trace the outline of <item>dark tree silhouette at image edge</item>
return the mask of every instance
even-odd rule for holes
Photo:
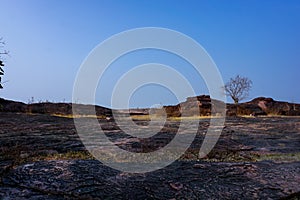
[[[5,43],[3,40],[3,38],[0,38],[0,50],[1,48],[0,53],[0,89],[3,89],[2,83],[3,85],[2,78],[3,74],[4,76],[4,71],[3,69],[4,65],[2,55],[8,55],[8,51],[4,50],[1,49],[4,47]]]
[[[241,75],[237,75],[235,78],[231,78],[225,85],[224,90],[225,88],[226,95],[230,96],[233,100],[235,104],[237,104],[242,100],[243,100],[248,97],[249,93],[250,90],[252,86],[252,82],[249,78],[240,76]]]

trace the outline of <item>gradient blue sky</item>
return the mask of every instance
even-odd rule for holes
[[[205,48],[217,65],[225,81],[238,74],[249,77],[253,82],[253,87],[250,94],[249,99],[261,96],[271,97],[277,100],[300,102],[300,1],[255,0],[247,1],[208,1],[142,0],[106,0],[84,1],[62,0],[0,0],[0,25],[1,29],[0,34],[6,41],[6,47],[10,52],[10,57],[5,58],[6,63],[4,80],[8,81],[0,92],[0,97],[27,102],[32,96],[36,101],[45,100],[58,102],[71,100],[74,79],[81,64],[90,51],[101,42],[114,34],[133,28],[144,27],[162,27],[179,31],[193,38]],[[144,62],[159,62],[165,61],[170,65],[177,65],[191,82],[198,94],[208,93],[203,81],[193,78],[193,71],[184,69],[185,62],[173,56],[155,51],[145,51],[128,57],[113,68],[107,78],[107,87],[99,87],[97,94],[97,103],[106,106],[110,106],[110,98],[109,93],[118,76],[135,66]],[[131,107],[147,107],[156,103],[169,104],[176,103],[171,92],[156,86],[146,86],[135,94],[131,103]]]

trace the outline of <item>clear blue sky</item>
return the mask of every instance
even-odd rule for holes
[[[205,48],[217,65],[225,81],[238,74],[248,77],[253,81],[253,87],[250,94],[249,99],[261,96],[271,97],[277,100],[300,102],[300,1],[282,0],[220,1],[206,0],[208,1],[144,0],[106,0],[85,1],[63,0],[0,0],[0,36],[5,39],[10,55],[6,60],[4,81],[8,81],[0,92],[0,97],[27,102],[32,96],[37,101],[41,100],[58,101],[71,101],[73,83],[80,65],[91,50],[101,42],[114,34],[133,28],[144,27],[162,27],[179,31],[193,38]],[[150,51],[142,53],[147,56],[142,60],[138,53],[129,57],[124,61],[120,60],[118,67],[113,68],[107,79],[112,81],[132,66],[147,62],[169,58],[169,65],[184,66],[183,60],[158,52]],[[135,107],[146,107],[156,103],[169,104],[174,103],[174,96],[167,90],[163,91],[156,86],[146,86],[134,95],[131,105]],[[200,80],[193,79],[193,71],[183,71],[199,95],[207,92],[206,88]],[[109,106],[109,91],[113,88],[109,85],[97,91],[97,102],[102,105]],[[119,67],[125,64],[129,67]]]

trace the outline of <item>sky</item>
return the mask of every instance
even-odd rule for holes
[[[300,103],[300,36],[300,1],[289,0],[285,1],[271,0],[232,1],[196,0],[181,1],[177,0],[90,0],[86,1],[80,0],[0,0],[0,35],[6,42],[5,49],[9,50],[10,55],[4,58],[5,64],[4,89],[0,91],[0,97],[29,103],[33,96],[34,101],[68,102],[72,100],[73,85],[80,66],[88,55],[97,45],[113,35],[130,29],[146,27],[160,27],[178,31],[194,39],[206,50],[216,64],[225,82],[236,75],[247,77],[252,80],[253,86],[246,101],[262,96],[271,97],[277,100],[295,102]],[[100,81],[96,94],[96,104],[111,107],[111,92],[118,79],[129,70],[137,65],[150,62],[165,63],[173,67],[185,76],[189,80],[197,95],[208,94],[207,88],[201,77],[196,76],[192,68],[184,60],[166,52],[151,50],[129,53],[126,58],[121,58],[112,64],[102,82]],[[177,103],[176,95],[169,90],[158,85],[147,85],[138,89],[132,96],[130,100],[130,107],[150,107],[156,104],[168,105]]]

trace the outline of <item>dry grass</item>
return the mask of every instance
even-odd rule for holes
[[[45,160],[68,160],[77,159],[90,160],[95,158],[87,151],[70,151],[63,153],[58,153],[55,151],[43,151],[37,152],[26,149],[20,145],[17,144],[10,147],[1,147],[0,150],[0,160],[12,160],[13,162],[13,166],[17,166],[25,163],[38,161]]]
[[[218,118],[222,118],[219,116],[190,116],[186,117],[168,117],[167,120],[172,121],[180,121],[185,120],[183,121],[194,120],[205,119]],[[163,117],[152,115],[151,117],[148,115],[133,115],[132,114],[131,119],[139,121],[143,121],[143,120],[147,121],[147,120],[149,121],[151,119],[155,120],[159,120],[164,119]]]
[[[106,116],[102,115],[81,115],[65,114],[52,114],[50,115],[55,117],[70,118],[72,119],[77,118],[93,118],[102,119],[106,119]]]
[[[13,166],[18,166],[25,163],[38,161],[49,160],[86,160],[92,160],[96,159],[87,151],[70,151],[63,153],[52,152],[47,153],[43,153],[33,152],[23,148],[17,144],[9,148],[7,147],[1,147],[0,156],[0,160],[13,160]],[[281,153],[265,154],[261,154],[258,152],[253,152],[246,155],[242,154],[238,151],[237,152],[217,151],[212,150],[205,158],[200,159],[200,160],[208,162],[250,162],[263,161],[268,160],[276,162],[295,162],[300,161],[300,152],[292,153]],[[192,161],[199,160],[198,155],[198,149],[189,149],[185,154],[180,157],[179,161]],[[153,162],[151,159],[146,162]],[[168,153],[172,156],[172,151]]]
[[[257,157],[257,161],[261,161],[268,160],[280,162],[293,162],[300,161],[300,152],[295,152],[297,153],[280,153],[268,154],[260,155]]]
[[[155,117],[156,116],[153,116],[149,117],[151,116],[149,115],[131,115],[128,119],[132,118],[130,119],[134,120],[139,121],[150,121],[152,117],[153,120]]]

